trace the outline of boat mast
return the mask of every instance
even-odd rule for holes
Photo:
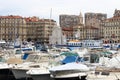
[[[51,28],[51,23],[52,11],[52,7],[50,10],[50,26]],[[53,29],[52,28],[52,30],[53,30]],[[49,38],[50,40],[50,37]]]

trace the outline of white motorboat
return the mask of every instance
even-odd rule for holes
[[[32,69],[34,70],[35,69],[40,69],[38,68],[43,69],[47,69],[48,67],[49,65],[50,67],[50,60],[53,60],[51,56],[50,58],[50,55],[46,53],[39,53],[37,54],[30,54],[27,59],[26,62],[22,63],[23,64],[18,64],[16,65],[11,69],[16,79],[20,79],[30,77],[27,73],[26,75],[26,72]]]
[[[14,56],[14,53],[11,53],[11,50],[9,50],[9,52],[5,50],[5,51],[2,51],[3,53],[0,53],[2,55],[0,56],[0,79],[3,80],[3,77],[5,80],[8,79],[9,76],[9,79],[11,79],[14,78],[13,75],[10,69],[12,65],[11,64],[9,64],[9,60],[11,60],[11,58],[14,58],[10,56]],[[1,52],[1,51],[0,51]],[[11,58],[10,57],[11,57]],[[16,62],[17,62],[17,61]],[[6,77],[7,76],[7,77]]]
[[[29,72],[28,70],[26,74],[30,75],[30,77],[34,80],[50,80],[51,79],[50,76],[49,68],[45,67],[42,67],[38,68],[30,69]]]
[[[47,62],[44,62],[44,61],[40,63],[38,63],[42,65],[38,68],[33,68],[29,69],[26,73],[27,74],[31,77],[32,77],[33,80],[50,80],[51,79],[49,69],[55,66],[61,65],[60,61],[58,60],[60,59],[55,56],[57,55],[53,56],[50,56],[52,59],[49,58],[49,63],[47,59]]]
[[[55,79],[75,79],[73,78],[77,79],[81,79],[86,77],[87,75],[87,71],[88,73],[89,69],[86,65],[79,63],[74,62],[72,63],[67,63],[67,64],[54,67],[49,70],[51,75],[50,76]]]

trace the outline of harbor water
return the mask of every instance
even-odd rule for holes
[[[19,79],[15,79],[14,76],[3,76],[5,77],[1,76],[3,77],[0,76],[0,80],[34,80],[31,78],[27,78]],[[58,79],[61,80],[87,80],[85,79]],[[53,78],[52,80],[54,80]]]
[[[29,77],[29,78],[18,79],[14,79],[16,78],[12,75],[0,75],[0,80],[33,80],[33,79]],[[73,78],[71,79],[56,79],[59,80],[87,80],[85,79],[77,79],[79,78],[75,79],[77,78]],[[51,78],[50,80],[55,80]]]

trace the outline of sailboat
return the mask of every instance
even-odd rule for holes
[[[66,47],[66,36],[62,34],[62,30],[61,27],[56,25],[56,27],[55,25],[52,31],[52,34],[49,39],[49,42],[50,44],[55,46],[56,47]]]

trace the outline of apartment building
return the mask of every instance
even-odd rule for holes
[[[117,8],[114,12],[113,17],[106,19],[103,23],[102,21],[101,25],[103,28],[104,36],[104,40],[103,38],[104,43],[120,43],[120,10],[117,10]]]
[[[23,17],[19,16],[9,15],[7,16],[0,16],[0,38],[5,40],[8,41],[13,41],[17,38],[19,37],[20,38],[23,40],[26,40],[26,34],[27,36],[26,29],[26,22]]]
[[[59,16],[59,21],[60,27],[72,27],[76,26],[81,23],[83,24],[83,17],[81,12],[79,15],[66,15],[68,14],[64,15],[64,14]]]
[[[98,32],[99,34],[99,29],[95,27],[91,26],[85,26],[83,27],[82,27],[78,30],[80,30],[80,39],[85,40],[91,40],[98,39],[98,34],[99,36]]]
[[[42,44],[47,43],[48,45],[49,41],[49,36],[53,35],[52,34],[52,30],[54,26],[55,28],[56,23],[57,22],[51,19],[38,19],[40,18],[33,16],[35,17],[30,17],[26,18],[26,22],[27,32],[27,39],[33,40],[38,42]]]
[[[85,25],[88,26],[93,26],[99,28],[100,26],[101,21],[105,20],[107,18],[107,14],[99,13],[91,13],[87,12],[89,13],[85,13]]]
[[[28,17],[24,18],[21,16],[10,15],[8,16],[0,16],[0,38],[5,40],[8,41],[13,41],[17,38],[19,37],[22,41],[24,40],[28,40],[39,41],[41,43],[49,43],[49,35],[53,34],[52,33],[52,28],[56,25],[56,21],[55,21],[51,19],[39,19],[39,18],[34,16],[32,17]]]

